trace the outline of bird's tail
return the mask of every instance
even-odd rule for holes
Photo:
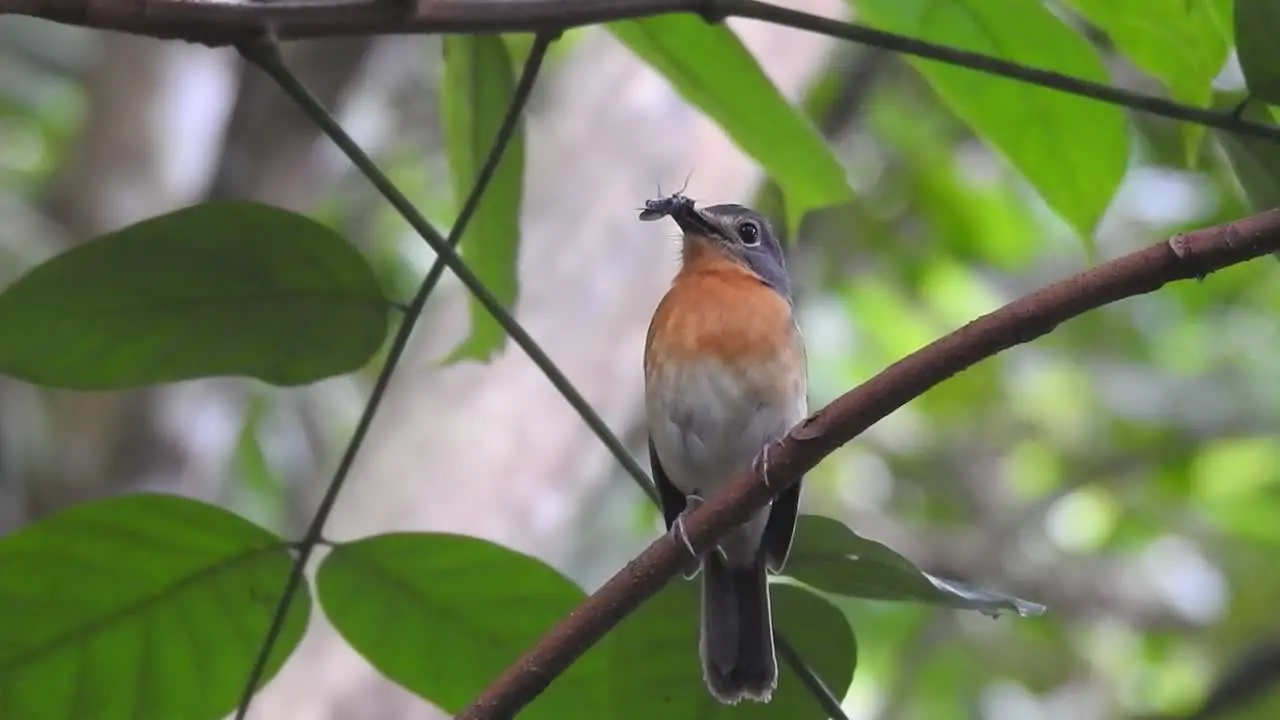
[[[745,698],[761,702],[768,702],[777,683],[778,674],[775,653],[767,575],[762,554],[751,567],[739,569],[729,566],[715,549],[706,554],[703,568],[700,653],[702,658],[704,679],[710,692],[723,703],[734,704]]]

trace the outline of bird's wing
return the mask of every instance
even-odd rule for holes
[[[780,572],[788,557],[792,542],[798,514],[798,507],[801,489],[801,482],[797,482],[789,487],[773,501],[761,544],[764,553],[766,565],[773,572]]]
[[[798,514],[798,508],[802,482],[798,481],[787,489],[773,501],[762,542],[766,565],[772,572],[780,572],[786,562],[793,540]],[[797,404],[794,410],[795,414],[789,421],[791,425],[799,423],[808,414],[807,390],[807,360],[804,342],[797,323],[793,316],[791,324],[793,335],[793,361],[798,363],[802,381],[797,391]]]
[[[667,528],[670,529],[685,508],[687,500],[684,494],[672,484],[661,464],[651,438],[648,444],[652,476],[659,495],[660,502]]]

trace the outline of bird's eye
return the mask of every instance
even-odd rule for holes
[[[739,238],[743,245],[748,246],[755,246],[759,244],[760,240],[759,236],[760,232],[758,225],[750,221],[738,224],[737,231]]]

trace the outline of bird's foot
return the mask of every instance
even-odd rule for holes
[[[766,487],[771,486],[768,476],[768,468],[769,462],[768,458],[770,445],[765,445],[760,452],[755,458],[752,465],[753,471],[759,474],[761,480]]]
[[[701,568],[701,556],[692,545],[685,530],[683,520],[684,515],[692,512],[703,503],[703,499],[695,494],[686,498],[686,507],[676,519],[672,526],[672,533],[679,544],[683,546],[688,554],[684,559],[680,568],[681,575],[687,580],[691,580],[697,576]]]

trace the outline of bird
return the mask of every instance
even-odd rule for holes
[[[806,358],[780,242],[765,217],[737,203],[698,207],[694,201],[680,193],[645,203],[640,220],[673,219],[682,231],[680,267],[654,312],[647,334],[644,353],[645,409],[651,470],[668,532],[682,536],[681,514],[692,510],[744,471],[755,468],[767,479],[767,448],[808,415]],[[731,705],[746,699],[767,704],[777,687],[778,675],[767,573],[782,571],[795,533],[801,486],[798,481],[709,549],[697,552],[683,539],[691,554],[688,580],[701,573],[699,652],[705,685],[716,701]]]

